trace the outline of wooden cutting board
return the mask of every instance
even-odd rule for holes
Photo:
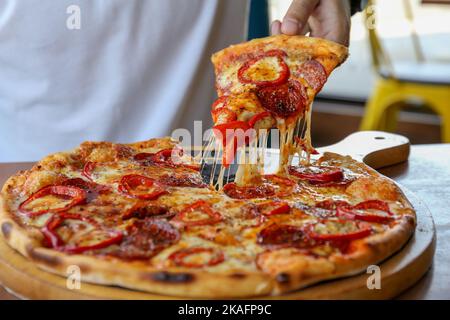
[[[273,296],[257,297],[264,299],[388,299],[396,296],[411,286],[424,275],[432,263],[436,242],[434,222],[430,213],[423,202],[406,189],[400,186],[403,191],[411,202],[417,212],[418,224],[415,234],[401,250],[391,257],[379,264],[381,275],[381,289],[369,289],[367,284],[373,274],[365,272],[357,275],[317,284],[310,287],[280,296]],[[68,289],[66,278],[42,271],[33,264],[11,248],[2,240],[0,244],[0,282],[10,291],[20,297],[34,299],[178,299],[174,297],[159,295],[131,290],[118,287],[82,283],[80,289]],[[347,154],[376,168],[394,164],[407,160],[409,153],[409,142],[407,138],[397,135],[380,132],[369,131],[355,133],[335,145],[319,149],[320,152],[330,151],[342,154]],[[268,155],[277,158],[277,150],[269,150]]]

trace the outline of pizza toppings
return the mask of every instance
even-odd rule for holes
[[[291,79],[285,84],[277,86],[270,86],[261,88],[257,91],[257,95],[264,109],[270,112],[275,116],[282,118],[287,118],[300,115],[304,113],[307,99],[305,87],[300,82]]]
[[[316,92],[320,91],[327,80],[328,76],[324,68],[321,63],[316,60],[309,60],[304,62],[295,73],[295,76],[301,77],[301,78],[305,79],[309,86],[315,90]]]
[[[166,206],[145,202],[139,202],[133,206],[129,209],[122,215],[122,219],[125,220],[132,218],[144,219],[149,217],[154,218],[165,218],[172,217],[173,215]]]
[[[263,215],[268,216],[283,214],[285,214],[289,213],[291,209],[288,203],[283,201],[268,201],[270,202],[265,202],[258,205],[258,209]]]
[[[211,248],[194,247],[192,248],[182,249],[175,252],[170,255],[169,259],[177,266],[189,268],[200,268],[210,266],[214,266],[221,263],[225,260],[223,252],[219,250]]]
[[[151,200],[156,199],[167,192],[161,185],[152,179],[145,176],[132,174],[123,176],[119,184],[118,189],[121,193],[130,197],[147,200]]]
[[[261,87],[265,86],[278,85],[285,83],[290,75],[289,68],[282,57],[286,54],[279,50],[272,50],[254,58],[246,61],[238,71],[238,78],[241,83],[248,84],[253,84]]]
[[[19,205],[19,211],[32,217],[41,215],[48,212],[61,212],[66,211],[75,206],[82,203],[86,200],[86,191],[77,187],[71,186],[51,185],[40,189],[29,197]]]
[[[133,224],[127,228],[127,233],[124,237],[118,249],[108,254],[124,259],[129,260],[149,259],[165,248],[178,242],[180,238],[180,234],[178,230],[165,220],[161,219],[146,218],[144,219],[135,220]]]
[[[88,181],[87,181],[81,178],[71,178],[64,180],[61,184],[61,185],[66,186],[70,186],[79,188],[85,190],[87,194],[86,198],[86,202],[88,203],[92,201],[94,199],[100,194],[104,194],[109,192],[112,190],[107,186],[101,185],[94,182]]]
[[[275,120],[268,111],[263,111],[253,116],[248,122],[249,126],[257,130],[263,128],[263,129],[267,129],[272,128],[275,123]]]
[[[215,224],[222,221],[222,216],[218,213],[214,211],[209,203],[203,200],[199,200],[188,206],[176,215],[172,220],[172,222],[188,227],[206,225],[210,225]]]
[[[314,243],[305,232],[301,227],[290,225],[282,225],[272,224],[260,231],[257,236],[257,243],[263,246],[273,249],[275,248],[290,247],[308,248],[315,244]]]
[[[365,237],[371,234],[372,230],[371,225],[363,222],[352,221],[346,220],[335,220],[329,219],[327,220],[321,220],[317,223],[311,224],[306,228],[307,230],[308,236],[315,240],[324,241],[336,241],[347,240],[345,241],[360,239]]]
[[[179,187],[205,188],[207,187],[200,175],[184,174],[164,174],[158,178],[158,182],[166,186]]]
[[[229,165],[233,163],[238,148],[246,144],[250,139],[247,130],[250,128],[247,122],[243,121],[233,121],[231,122],[217,125],[213,127],[213,131],[215,136],[217,140],[221,142],[223,147],[222,154],[222,165],[225,167],[229,167]]]
[[[212,118],[215,124],[223,124],[238,120],[237,119],[237,116],[235,112],[226,108],[221,108],[211,112]]]
[[[386,223],[391,221],[393,217],[389,209],[389,206],[386,202],[378,200],[368,200],[358,204],[354,206],[339,206],[337,209],[338,216],[348,219],[352,219],[370,222],[379,223]]]
[[[289,174],[293,175],[302,180],[305,180],[312,184],[316,184],[319,185],[334,182],[342,181],[344,174],[342,169],[336,167],[318,166],[314,166],[299,166],[298,167],[292,166],[288,167]]]
[[[275,188],[270,185],[265,183],[254,186],[238,186],[235,182],[226,184],[223,188],[223,192],[230,197],[236,199],[248,199],[259,198],[270,197],[275,195]]]
[[[61,251],[74,254],[92,250],[99,250],[121,242],[123,237],[122,232],[101,228],[97,222],[91,218],[76,214],[61,213],[52,216],[41,230],[44,236],[44,241],[48,247]]]
[[[253,228],[258,227],[263,224],[266,220],[266,217],[261,213],[256,205],[252,203],[248,203],[248,204],[242,206],[240,212],[234,217],[238,220],[238,224],[241,229]]]
[[[289,178],[280,175],[272,174],[265,174],[262,179],[266,182],[276,187],[276,188],[275,192],[277,197],[283,197],[288,196],[293,193],[297,185],[297,183]]]

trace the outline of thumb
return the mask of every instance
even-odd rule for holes
[[[283,20],[281,27],[281,32],[288,35],[295,35],[301,33],[307,24],[308,19],[311,14],[319,3],[319,0],[293,0]]]

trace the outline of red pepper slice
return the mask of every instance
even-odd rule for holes
[[[157,198],[163,194],[167,192],[162,186],[152,179],[145,176],[133,174],[123,176],[119,184],[118,188],[120,192],[126,195],[131,197],[136,198],[147,200],[152,200]],[[144,187],[145,191],[138,191]]]
[[[214,103],[212,104],[211,108],[211,112],[218,111],[216,110],[222,109],[225,107],[226,107],[228,100],[229,97],[225,95],[216,99]]]
[[[86,251],[102,249],[114,244],[118,243],[122,240],[123,236],[122,232],[117,231],[105,230],[108,236],[106,239],[97,242],[93,244],[83,246],[71,245],[65,244],[56,231],[66,220],[79,220],[84,221],[92,225],[96,228],[99,228],[98,224],[92,219],[76,214],[61,213],[61,214],[52,216],[41,230],[44,236],[45,241],[48,246],[54,249],[70,253],[81,253]]]
[[[248,123],[251,128],[255,128],[255,126],[257,123],[259,121],[269,117],[273,120],[273,119],[271,116],[270,112],[266,111],[263,111],[253,116],[248,122]]]
[[[290,166],[288,169],[290,174],[299,178],[303,180],[307,180],[309,182],[313,184],[319,184],[340,181],[344,179],[344,174],[342,169],[334,167],[318,166],[314,166],[298,167]]]
[[[216,249],[210,248],[195,247],[191,248],[181,249],[176,251],[169,256],[169,260],[173,261],[176,266],[191,268],[200,268],[209,266],[213,266],[219,264],[223,262],[225,258],[223,252]],[[210,255],[209,261],[203,262],[190,262],[186,261],[186,258],[192,255],[199,255],[204,254]]]
[[[221,215],[213,210],[210,204],[203,200],[199,200],[188,206],[176,215],[171,221],[174,222],[179,222],[183,225],[189,227],[193,226],[210,225],[215,224],[219,222],[223,219]],[[193,220],[187,220],[186,218],[191,214],[198,210],[209,217],[201,219]]]
[[[241,83],[248,84],[254,84],[260,87],[267,86],[271,86],[280,85],[286,82],[290,75],[289,68],[282,57],[286,54],[281,54],[279,49],[278,51],[272,50],[247,61],[246,61],[238,71],[238,78]],[[264,66],[255,68],[259,75],[269,77],[270,79],[259,80],[254,78],[249,72],[252,68],[254,66],[260,63],[264,60],[268,60],[269,59],[275,59],[278,66],[279,70],[273,70],[271,66],[264,68]],[[274,76],[273,73],[277,73]]]
[[[291,208],[288,203],[287,203],[283,201],[269,201],[269,202],[258,204],[258,211],[267,216],[277,215],[282,214],[286,214],[290,212]]]
[[[237,199],[246,199],[261,198],[270,197],[275,195],[275,189],[268,184],[262,184],[254,186],[245,186],[241,187],[236,185],[237,184],[233,182],[226,184],[223,188],[223,192],[232,198]]]
[[[389,206],[386,202],[378,200],[369,200],[360,203],[352,207],[348,206],[342,206],[337,208],[337,213],[340,217],[349,219],[353,219],[370,222],[379,223],[386,223],[392,221],[392,214],[390,211]]]
[[[275,115],[282,118],[290,118],[288,117],[299,115],[304,113],[307,100],[308,99],[305,87],[298,81],[291,79],[286,83],[281,85],[259,88],[256,93],[263,108]]]
[[[298,70],[295,74],[296,76],[301,77],[306,80],[310,87],[313,88],[316,92],[320,90],[326,82],[328,77],[326,72],[322,64],[316,60],[308,60],[300,66]]]
[[[250,127],[247,122],[241,121],[233,121],[231,122],[217,125],[213,127],[213,131],[216,138],[221,142],[223,146],[222,160],[222,164],[226,169],[234,161],[236,154],[238,148],[245,144],[250,140],[248,134],[246,134]],[[240,138],[239,134],[244,134],[244,136]],[[241,132],[236,130],[243,130]]]
[[[308,225],[306,229],[309,237],[315,240],[328,241],[339,241],[344,240],[349,241],[363,238],[371,234],[372,230],[371,225],[364,222],[344,220],[322,220],[315,224]],[[330,224],[351,225],[355,231],[352,231],[340,233],[321,233],[317,232],[317,226],[322,225]]]
[[[82,175],[88,179],[89,180],[93,182],[94,182],[92,175],[93,171],[94,171],[97,164],[96,162],[92,162],[88,161],[90,162],[86,162],[83,168]]]
[[[83,203],[86,199],[86,192],[82,189],[73,186],[51,185],[42,188],[34,193],[23,202],[19,206],[19,211],[24,213],[31,217],[38,216],[48,212],[59,212],[66,211],[78,204]],[[49,195],[52,195],[64,199],[70,199],[70,202],[60,207],[47,209],[43,209],[35,211],[26,208],[29,204],[38,199]]]

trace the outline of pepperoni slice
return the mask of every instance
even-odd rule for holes
[[[147,200],[152,200],[157,198],[163,194],[167,192],[161,185],[152,179],[141,175],[132,174],[123,176],[119,184],[118,189],[121,193],[130,197]]]
[[[222,216],[218,213],[214,211],[209,203],[203,200],[199,200],[188,206],[176,215],[171,221],[182,225],[188,227],[194,226],[209,225],[215,224],[222,221]]]
[[[272,50],[247,61],[246,61],[238,71],[238,78],[241,83],[248,84],[254,84],[260,87],[280,85],[286,82],[290,75],[289,68],[282,57],[286,54],[280,50]]]
[[[308,248],[313,246],[315,243],[308,236],[303,229],[303,228],[295,226],[289,225],[279,225],[273,224],[261,230],[257,236],[257,244],[274,249],[288,247]]]
[[[178,250],[171,254],[168,258],[177,266],[191,268],[200,268],[209,266],[213,266],[222,263],[224,260],[224,255],[222,251],[215,249],[211,248],[193,247],[195,248],[190,248]]]
[[[75,206],[82,203],[86,200],[86,191],[77,187],[72,186],[51,185],[39,189],[18,206],[19,211],[26,214],[31,217],[38,216],[48,212],[61,212],[66,211]],[[61,199],[61,202],[55,207],[48,206],[43,199],[48,196],[52,196]],[[38,203],[43,201],[44,203]]]
[[[256,93],[264,109],[279,117],[286,118],[304,113],[307,97],[305,87],[300,82],[291,79],[286,83],[282,85],[265,87],[258,89],[257,93]]]
[[[223,188],[223,192],[230,197],[236,199],[246,199],[261,198],[270,197],[275,195],[275,188],[265,183],[260,185],[254,186],[245,186],[241,187],[236,185],[237,184],[233,182],[226,184]]]
[[[181,237],[179,231],[168,222],[163,219],[145,218],[147,219],[137,220],[127,229],[127,234],[124,238],[118,249],[110,253],[112,256],[116,256],[123,259],[133,260],[144,259],[148,259],[159,253],[163,249],[177,243]]]
[[[315,90],[316,92],[320,91],[327,80],[328,76],[322,64],[316,60],[308,60],[301,65],[297,71],[296,75],[306,80],[309,86]]]
[[[386,202],[379,200],[367,200],[356,205],[352,207],[348,206],[341,206],[337,208],[337,213],[341,218],[352,219],[370,222],[379,223],[389,223],[392,219],[392,214],[390,211],[389,206]]]
[[[312,184],[321,184],[333,182],[338,182],[344,180],[344,174],[342,169],[336,167],[318,166],[305,166],[299,167],[291,166],[288,168],[289,174],[293,175],[301,179],[301,180],[305,180]]]
[[[293,193],[297,184],[296,182],[286,177],[274,174],[268,174],[263,176],[263,180],[271,184],[272,185],[276,185],[277,187],[276,192],[276,196],[281,197],[283,197],[288,196]]]
[[[147,218],[168,218],[173,216],[174,214],[170,212],[168,208],[164,206],[151,203],[143,202],[139,202],[132,207],[128,210],[122,215],[122,219],[125,220],[132,218],[144,219]]]
[[[168,186],[177,187],[186,187],[199,188],[203,188],[207,187],[207,184],[205,184],[201,177],[197,175],[189,174],[165,174],[158,178],[158,182],[159,182],[164,185]]]
[[[71,178],[64,180],[61,184],[61,185],[66,186],[70,186],[77,187],[86,191],[87,195],[86,200],[86,202],[90,202],[98,196],[98,195],[108,193],[111,189],[107,186],[101,185],[94,182],[83,180],[85,179],[79,178]]]
[[[56,250],[72,253],[82,253],[86,251],[102,249],[121,242],[123,237],[122,233],[118,231],[102,229],[94,219],[77,214],[60,213],[60,214],[52,216],[41,230],[43,234],[46,245]],[[73,244],[66,243],[57,232],[57,229],[64,227],[71,228],[69,223],[67,227],[63,225],[70,220],[77,221],[78,224],[90,225],[92,229],[86,233],[86,226],[82,227],[75,227],[74,230],[81,230],[85,232],[82,237],[84,241],[88,240],[87,244],[80,242]]]
[[[372,229],[370,224],[364,222],[344,220],[327,220],[325,219],[313,224],[308,225],[305,229],[306,229],[309,236],[313,239],[320,241],[343,241],[341,240],[349,241],[359,239],[366,237],[372,233]]]
[[[176,148],[170,148],[164,149],[159,151],[155,153],[139,153],[134,156],[134,160],[144,165],[159,165],[172,167],[174,164],[172,160],[172,153],[177,152],[181,157],[182,153],[182,149]]]

